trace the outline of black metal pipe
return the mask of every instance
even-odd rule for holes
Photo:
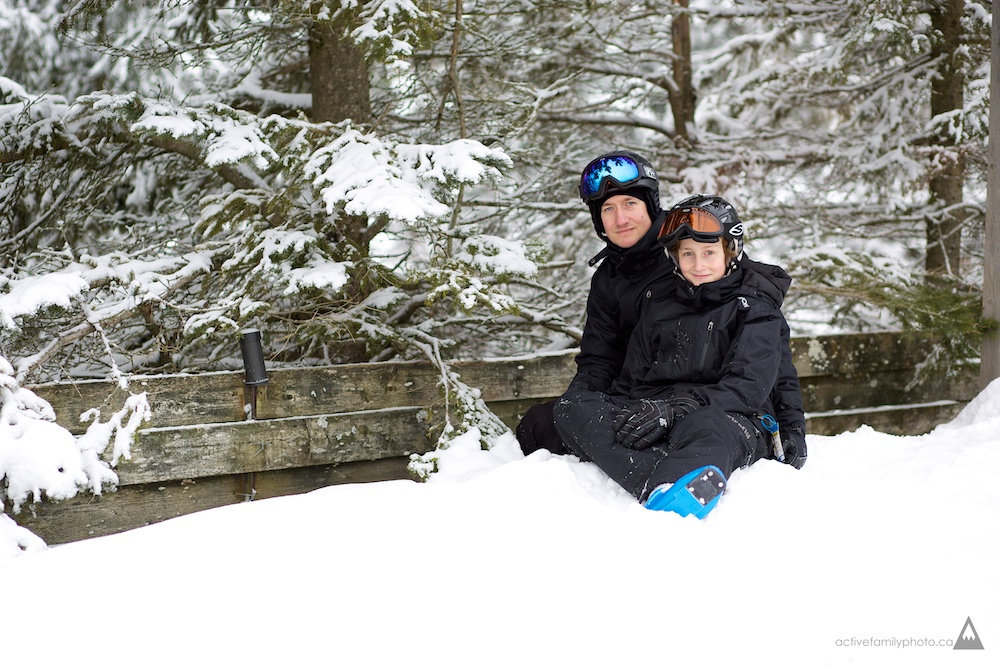
[[[245,372],[245,385],[252,386],[266,384],[268,381],[261,341],[261,331],[256,329],[249,329],[242,332],[240,344]]]

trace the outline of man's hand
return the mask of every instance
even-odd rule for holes
[[[783,437],[782,447],[784,451],[785,463],[793,466],[797,469],[801,469],[805,464],[807,457],[807,451],[805,437],[804,433],[801,428],[794,426],[785,429],[782,433]]]

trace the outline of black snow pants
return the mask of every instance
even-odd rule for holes
[[[688,472],[707,465],[717,466],[727,478],[735,470],[767,456],[769,439],[758,421],[742,414],[726,412],[717,407],[709,406],[696,410],[677,420],[664,441],[646,449],[634,451],[615,442],[614,420],[620,412],[635,404],[639,400],[610,396],[601,392],[578,391],[569,393],[558,399],[554,408],[555,425],[565,447],[585,461],[591,461],[642,503],[659,484],[674,482]]]

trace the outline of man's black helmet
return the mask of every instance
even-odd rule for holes
[[[655,220],[660,213],[659,186],[656,172],[649,161],[635,152],[623,150],[604,154],[589,163],[582,173],[579,188],[581,199],[588,204],[596,231],[601,238],[606,238],[603,222],[600,215],[601,207],[605,200],[613,195],[628,194],[641,198],[647,204],[647,212],[651,220]]]
[[[698,241],[709,243],[722,238],[736,261],[743,253],[744,225],[735,208],[724,199],[715,195],[701,194],[689,197],[678,203],[668,211],[658,235],[658,241],[669,251],[673,251],[682,238],[692,238]]]

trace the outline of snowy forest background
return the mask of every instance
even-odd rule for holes
[[[447,378],[449,361],[573,348],[579,340],[590,273],[587,261],[601,246],[575,188],[580,170],[593,156],[617,148],[636,149],[658,167],[664,206],[695,192],[717,192],[734,203],[747,221],[750,255],[783,265],[795,279],[785,310],[795,335],[877,329],[947,330],[938,360],[944,366],[978,356],[981,312],[991,4],[959,0],[856,0],[784,2],[696,0],[607,1],[373,0],[368,2],[0,0],[0,380],[5,414],[20,409],[45,418],[45,410],[22,392],[26,384],[81,378],[240,368],[238,338],[246,327],[264,330],[270,366],[431,358]],[[498,424],[453,381],[457,422]],[[117,415],[119,426],[149,407],[139,403]]]

